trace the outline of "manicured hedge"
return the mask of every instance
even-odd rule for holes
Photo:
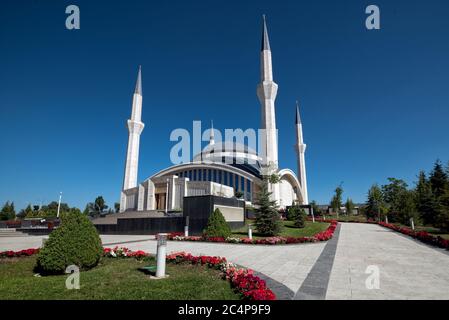
[[[80,213],[71,213],[63,217],[61,226],[53,231],[49,236],[49,238],[38,254],[36,269],[40,272],[46,274],[53,274],[64,273],[66,269],[69,265],[75,265],[82,269],[89,269],[94,267],[98,264],[103,252],[101,240],[95,227],[86,216]]]

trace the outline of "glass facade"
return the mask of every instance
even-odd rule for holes
[[[232,187],[237,191],[243,192],[245,201],[252,201],[252,182],[244,177],[234,173],[225,170],[209,169],[193,169],[189,170],[181,171],[174,174],[179,176],[177,177],[183,178],[183,177],[187,178],[191,181],[211,181],[223,184]]]

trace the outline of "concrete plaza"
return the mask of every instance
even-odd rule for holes
[[[431,247],[377,225],[344,223],[339,226],[333,239],[328,242],[308,244],[270,246],[254,245],[183,242],[168,241],[168,252],[184,251],[198,254],[224,256],[230,261],[255,270],[265,279],[280,299],[449,299],[449,251]],[[156,242],[152,236],[102,235],[102,239],[104,247],[125,246],[133,250],[142,250],[152,253],[156,251]],[[25,237],[0,237],[0,251],[15,250],[38,247],[42,244],[42,236]],[[372,270],[379,270],[379,288],[367,288],[366,282],[374,277]]]

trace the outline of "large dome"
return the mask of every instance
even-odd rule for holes
[[[256,151],[241,143],[225,141],[226,142],[218,142],[212,145],[207,145],[201,153],[197,154],[194,158],[193,162],[216,163],[221,163],[230,165],[244,170],[252,174],[260,177],[261,164],[261,160]]]

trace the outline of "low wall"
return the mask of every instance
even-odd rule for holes
[[[183,213],[184,217],[189,217],[189,233],[192,235],[197,235],[202,234],[202,232],[207,225],[210,214],[214,211],[214,208],[218,208],[223,211],[225,218],[232,229],[243,227],[245,223],[244,210],[245,212],[245,203],[243,200],[239,200],[235,198],[228,198],[210,195],[206,195],[204,196],[184,197],[183,208]]]
[[[182,232],[184,229],[185,221],[185,217],[148,217],[144,218],[117,218],[117,224],[99,224],[95,225],[100,234],[118,234],[153,235],[159,233]]]

